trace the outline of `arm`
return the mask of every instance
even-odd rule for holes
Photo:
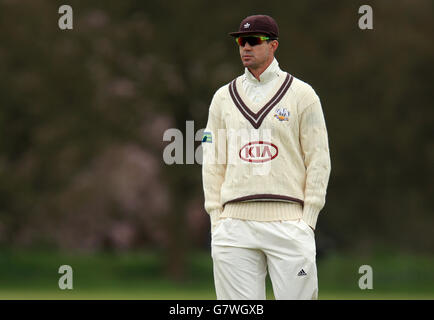
[[[329,150],[327,130],[323,113],[320,101],[317,95],[313,92],[307,100],[306,106],[302,112],[300,120],[300,138],[301,148],[303,153],[306,170],[306,179],[304,199],[303,217],[301,218],[314,230],[320,210],[324,207],[327,187],[331,169],[331,164]]]
[[[220,116],[218,99],[215,94],[211,103],[206,129],[204,131],[204,137],[208,135],[205,133],[211,133],[211,142],[207,142],[209,139],[209,134],[207,140],[202,142],[203,154],[202,175],[204,192],[205,204],[204,204],[206,212],[210,215],[212,231],[223,208],[220,197],[221,189],[224,180],[226,169],[226,135],[225,126]]]

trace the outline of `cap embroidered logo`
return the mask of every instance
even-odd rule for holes
[[[250,27],[250,25],[251,24],[247,23],[243,25],[245,26],[244,27],[245,29]]]

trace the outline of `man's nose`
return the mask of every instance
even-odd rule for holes
[[[243,48],[245,49],[243,50],[252,50],[252,46],[247,42],[246,42]]]

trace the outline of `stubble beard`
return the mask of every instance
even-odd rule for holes
[[[262,68],[267,62],[268,60],[268,55],[267,57],[262,60],[263,61],[258,61],[254,58],[251,60],[246,61],[242,61],[244,67],[245,67],[251,70],[258,70]]]

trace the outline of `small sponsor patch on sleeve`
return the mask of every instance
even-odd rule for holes
[[[212,136],[211,132],[204,132],[203,139],[202,137],[202,142],[212,143]]]

